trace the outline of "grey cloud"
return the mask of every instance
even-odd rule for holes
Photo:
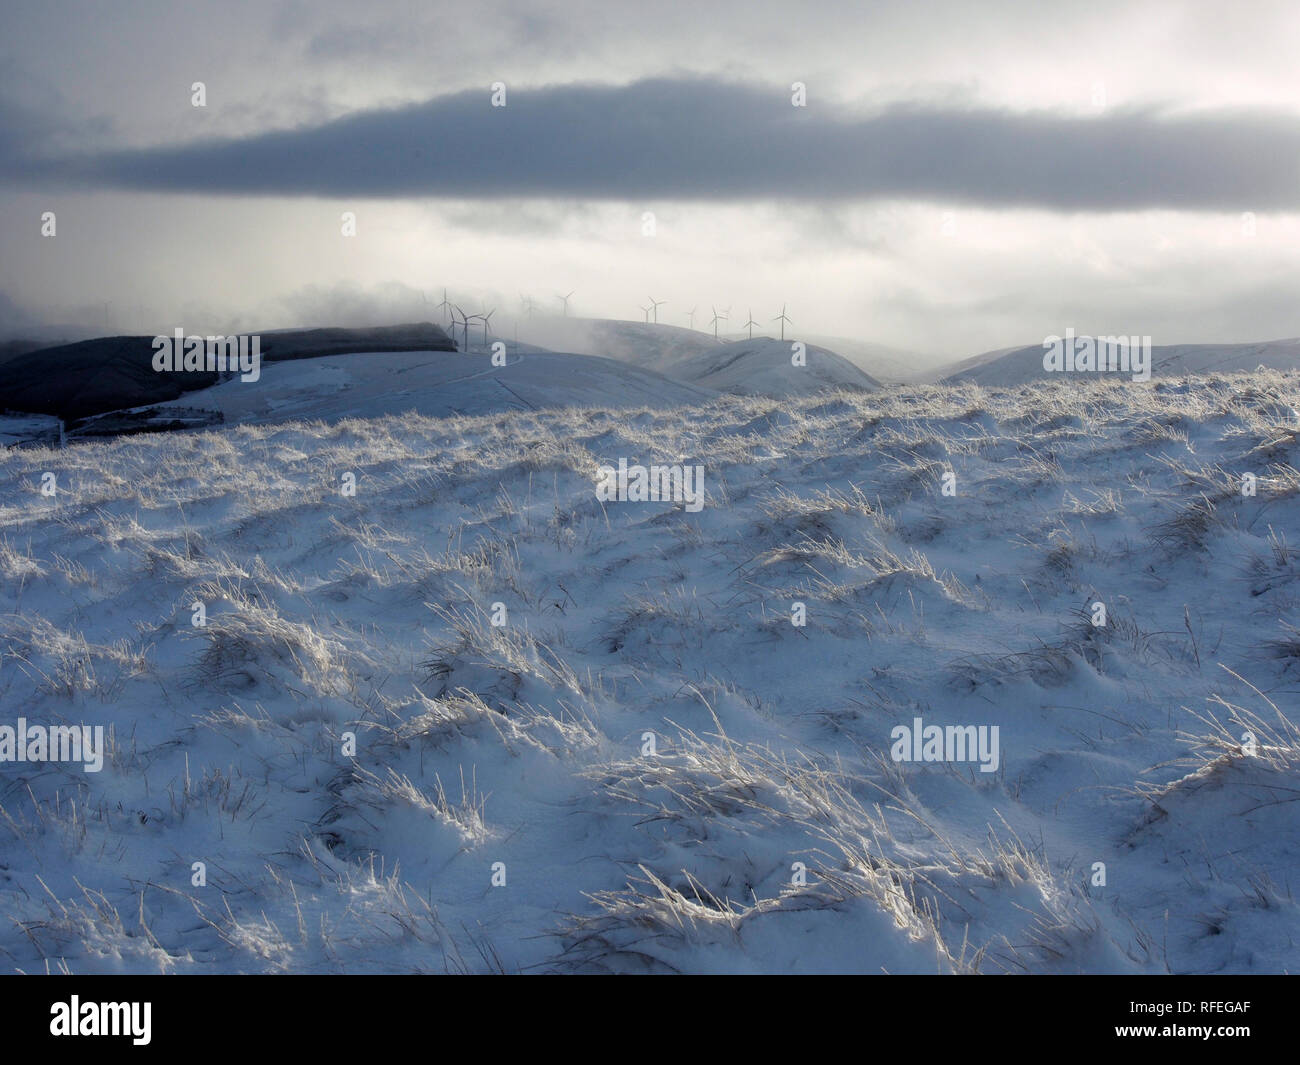
[[[15,164],[26,180],[155,191],[345,197],[570,198],[637,200],[846,200],[888,197],[997,206],[1034,206],[1062,210],[1104,211],[1152,208],[1265,211],[1300,207],[1300,121],[1293,115],[1253,111],[1186,114],[1129,111],[1084,118],[1047,113],[935,106],[895,106],[866,115],[815,105],[792,108],[786,85],[763,87],[699,79],[658,78],[623,86],[574,85],[510,89],[508,107],[491,108],[487,86],[405,107],[356,113],[317,125],[232,139]]]
[[[492,233],[516,237],[555,236],[563,234],[568,226],[577,227],[585,239],[593,239],[599,231],[597,213],[590,205],[566,202],[559,204],[547,201],[501,200],[489,204],[478,201],[448,204],[437,213],[441,221],[454,228],[479,233]]]
[[[400,56],[404,53],[405,43],[399,35],[377,28],[361,27],[339,27],[335,26],[321,31],[312,37],[305,49],[305,54],[312,59],[342,60],[347,61],[362,57],[368,58]]]

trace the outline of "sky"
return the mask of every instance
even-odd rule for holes
[[[785,306],[795,334],[853,337],[918,353],[918,361],[953,359],[1065,332],[1151,335],[1154,344],[1275,339],[1300,335],[1300,7],[1293,3],[1036,2],[524,3],[353,2],[87,3],[9,0],[0,9],[0,336],[71,323],[107,332],[227,331],[436,318],[442,294],[509,327],[526,297],[553,314],[568,291],[573,315],[639,320],[653,296],[662,322],[705,328],[714,308],[767,323]]]

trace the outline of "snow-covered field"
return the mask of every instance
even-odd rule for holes
[[[832,393],[781,399],[723,396],[693,406],[531,411],[439,419],[413,414],[231,428],[0,452],[0,725],[105,725],[110,746],[100,773],[69,763],[0,764],[0,965],[9,970],[140,971],[1276,972],[1297,968],[1300,767],[1295,698],[1300,632],[1286,623],[1300,596],[1299,374],[1264,372],[1139,385],[1116,379]],[[597,500],[596,468],[619,461],[702,465],[706,506]],[[924,726],[998,728],[995,760],[895,761],[918,717]]]

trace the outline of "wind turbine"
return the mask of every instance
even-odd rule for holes
[[[688,317],[690,327],[693,331],[693,317],[696,312],[697,308],[693,307],[690,311],[686,313]]]
[[[444,286],[443,296],[444,295],[443,301],[437,306],[437,310],[443,311],[452,307],[452,306],[447,299],[447,291]]]
[[[534,303],[532,298],[521,293],[520,298],[528,317],[531,318],[534,310]]]
[[[561,296],[557,294],[556,298],[562,301],[563,307],[563,315],[567,318],[569,299],[574,293],[572,290],[569,294]]]
[[[475,320],[485,321],[483,314],[476,313],[468,316],[465,323],[466,333],[466,351],[472,350],[470,348],[468,329],[468,322]]]
[[[713,317],[710,323],[714,326],[715,334],[715,339],[718,339],[718,322],[721,320],[726,320],[727,314],[725,313],[719,314],[716,308],[710,307],[713,312]]]
[[[488,343],[488,325],[491,317],[495,312],[495,307],[484,315],[475,316],[482,320],[483,326],[484,346],[486,347]]]
[[[649,297],[651,305],[653,309],[655,323],[657,324],[657,307],[664,304],[669,301],[655,301],[653,297]]]
[[[651,306],[647,306],[645,307],[639,307],[643,311],[644,317],[644,321],[649,324],[650,318]]]
[[[458,312],[462,320],[461,324],[464,332],[465,342],[465,346],[463,350],[468,351],[469,346],[468,341],[468,318],[463,310],[458,305],[453,305],[453,312],[451,316],[452,338],[454,344],[455,338],[455,313]]]
[[[784,329],[787,322],[792,321],[785,315],[786,305],[784,303],[781,314],[773,319],[773,321],[781,321],[781,340],[784,341]]]
[[[752,308],[749,312],[749,320],[744,324],[749,330],[749,339],[752,340],[752,327],[759,324],[752,319]]]

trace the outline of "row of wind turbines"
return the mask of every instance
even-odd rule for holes
[[[667,303],[667,300],[657,300],[650,295],[648,305],[639,308],[643,313],[645,323],[653,322],[658,325],[658,309]],[[719,338],[719,323],[729,319],[730,307],[725,308],[722,312],[711,306],[712,317],[710,323],[714,329],[715,340]],[[787,305],[783,303],[781,313],[771,320],[781,323],[781,340],[784,341],[784,328],[791,320],[786,313]],[[748,320],[740,328],[748,328],[748,338],[752,341],[753,327],[761,325],[752,318],[752,307],[748,313]],[[535,307],[531,298],[521,294],[521,300],[529,317],[531,317]],[[566,295],[555,297],[563,303],[563,316],[568,316],[568,300],[573,295],[572,291]],[[689,328],[694,329],[694,317],[698,310],[698,306],[685,313],[689,324]]]
[[[729,320],[730,306],[719,312],[716,307],[711,306],[712,317],[709,324],[713,326],[715,339],[719,339],[719,323]],[[645,322],[650,323],[652,311],[654,313],[654,323],[658,322],[657,313],[658,307],[668,301],[662,300],[657,301],[650,297],[650,306],[640,308],[645,315]],[[784,341],[784,326],[792,320],[786,314],[787,305],[783,304],[781,313],[771,320],[781,322],[781,340]],[[748,328],[748,339],[753,340],[753,327],[761,325],[752,318],[752,307],[748,312],[748,319],[740,328]],[[693,307],[690,311],[684,312],[689,321],[689,328],[694,329],[694,317],[699,307]]]
[[[470,322],[477,321],[482,323],[484,347],[488,343],[490,319],[497,308],[492,308],[484,312],[467,314],[460,306],[449,301],[446,287],[443,287],[443,300],[435,307],[440,312],[451,331],[451,340],[455,341],[457,328],[461,330],[464,343],[464,350],[468,351],[470,347]],[[568,317],[569,300],[575,292],[571,291],[563,295],[557,295],[557,299],[561,301],[563,316]],[[521,300],[529,317],[533,315],[534,307],[532,298],[521,294]],[[429,299],[421,292],[422,298],[427,305]]]
[[[442,300],[436,308],[443,313],[451,330],[451,337],[454,343],[457,328],[461,328],[465,349],[469,351],[470,321],[482,322],[484,346],[488,343],[489,321],[497,308],[478,313],[468,314],[458,305],[450,302],[444,287]],[[658,308],[666,304],[668,300],[657,300],[651,295],[648,306],[640,307],[646,323],[650,323],[652,314],[654,323],[658,324]],[[719,324],[730,319],[730,306],[719,312],[716,307],[711,306],[712,317],[709,324],[713,326],[715,339],[719,339]],[[783,303],[781,313],[773,318],[772,322],[780,322],[781,341],[785,339],[785,326],[792,321],[786,314],[787,305]],[[556,294],[555,298],[561,303],[563,317],[569,317],[569,301],[574,294],[572,290],[566,294]],[[527,316],[531,318],[536,308],[532,297],[521,294],[521,303]],[[740,327],[748,329],[748,338],[752,340],[754,327],[761,324],[752,318],[752,307],[748,312],[748,320]],[[689,328],[694,329],[694,318],[698,310],[698,306],[685,313],[689,323]],[[427,297],[421,294],[427,304]]]

